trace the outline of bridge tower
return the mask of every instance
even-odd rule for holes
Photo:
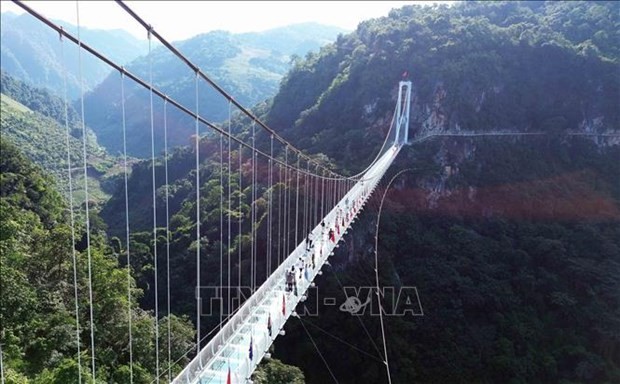
[[[396,117],[396,132],[395,141],[397,145],[409,144],[408,134],[409,136],[409,120],[411,100],[411,88],[412,84],[411,81],[400,81],[399,86],[397,106]]]

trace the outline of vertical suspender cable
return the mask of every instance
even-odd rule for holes
[[[125,202],[125,220],[126,228],[125,227],[126,242],[127,281],[128,307],[128,326],[129,348],[129,353],[130,363],[129,367],[130,371],[130,383],[133,383],[133,362],[132,329],[132,306],[131,283],[131,270],[130,247],[129,213],[128,188],[128,175],[127,156],[126,133],[126,117],[125,102],[124,79],[124,72],[121,72],[121,97],[122,119],[123,143],[124,186]]]
[[[308,193],[307,200],[307,218],[306,216],[307,223],[307,227],[306,227],[308,234],[314,226],[313,221],[313,188],[314,190],[313,184],[313,174],[310,173],[310,162],[308,162],[307,168],[308,172],[307,177],[307,195]]]
[[[252,187],[251,210],[251,235],[252,233],[251,242],[252,245],[251,250],[251,289],[253,294],[256,286],[256,257],[257,252],[256,239],[256,230],[255,225],[257,213],[256,210],[257,191],[256,187],[257,183],[257,171],[256,167],[257,155],[255,149],[255,121],[253,121],[252,128]]]
[[[308,162],[307,189],[308,196],[307,201],[307,232],[311,232],[315,225],[313,221],[314,218],[313,213],[313,209],[314,203],[313,205],[314,175],[310,171],[310,162]]]
[[[272,206],[271,197],[271,187],[272,189],[271,180],[271,158],[267,159],[268,163],[267,190],[266,189],[267,197],[267,220],[266,237],[265,272],[266,280],[270,273],[270,267],[269,262],[271,255],[271,234],[272,230],[271,225],[271,204]]]
[[[200,190],[200,143],[199,120],[199,112],[198,71],[196,71],[195,82],[195,107],[196,111],[195,128],[195,154],[196,174],[195,178],[196,186],[196,240],[197,244],[196,251],[196,307],[197,327],[196,352],[198,355],[200,351],[201,329],[201,301],[200,297],[201,277],[201,236],[200,231],[201,225]],[[202,366],[202,360],[200,360],[201,364]]]
[[[307,223],[307,211],[308,187],[307,189],[308,183],[308,176],[307,169],[305,174],[304,172],[303,179],[303,191],[304,189],[303,197],[303,201],[302,224],[302,235],[307,236],[309,232],[308,230]]]
[[[319,223],[323,220],[319,221],[319,200],[320,202],[319,193],[319,187],[320,181],[318,173],[319,166],[317,163],[315,166],[315,176],[314,201],[314,218],[315,216],[314,223],[320,224]]]
[[[228,237],[227,250],[228,267],[227,276],[227,317],[232,313],[231,292],[231,259],[230,261],[231,253],[231,215],[232,211],[231,182],[232,177],[231,168],[231,141],[232,143],[231,134],[231,102],[229,102],[228,127],[228,198],[228,210],[227,214],[228,218],[228,229],[227,233]]]
[[[331,187],[330,188],[330,198],[331,204],[329,205],[330,209],[336,206],[337,204],[337,198],[336,200],[337,194],[337,180],[331,178],[330,183]],[[332,176],[333,178],[333,175],[329,175]]]
[[[224,177],[223,144],[223,135],[224,134],[220,133],[220,284],[219,288],[220,296],[220,318],[219,325],[220,329],[222,328],[223,318],[223,310],[224,306],[223,299],[223,236],[223,206],[224,184]]]
[[[321,217],[324,218],[325,216],[325,172],[323,169],[321,176]]]
[[[80,33],[80,22],[79,1],[76,1],[77,24],[78,54],[79,73],[80,93],[82,128],[83,162],[84,185],[85,195],[85,207],[86,245],[88,264],[89,300],[90,329],[91,343],[91,354],[92,376],[93,383],[96,381],[95,346],[94,327],[93,294],[92,271],[92,261],[90,243],[90,229],[89,206],[88,180],[87,167],[87,135],[85,123],[84,101],[84,97],[81,54],[82,48]]]
[[[336,179],[334,179],[334,201],[337,202],[339,201],[340,191],[340,179],[338,178]]]
[[[291,238],[291,232],[292,226],[291,222],[292,215],[291,213],[292,209],[291,192],[293,184],[292,180],[293,176],[293,170],[291,166],[292,160],[287,168],[288,171],[287,174],[288,175],[287,180],[288,184],[287,193],[287,209],[286,224],[287,228],[285,240],[286,240],[285,257],[288,257],[290,248]]]
[[[294,246],[296,247],[298,243],[298,235],[299,207],[299,191],[300,177],[299,170],[300,165],[299,156],[297,156],[296,175],[296,198],[295,219],[295,233],[294,240],[295,238]]]
[[[167,122],[167,105],[168,101],[166,97],[164,100],[164,113],[163,117],[164,121],[164,157],[165,179],[165,199],[166,221],[166,264],[167,308],[167,345],[168,349],[167,354],[168,366],[167,371],[168,382],[172,381],[171,370],[171,316],[170,287],[170,242],[169,197],[169,185],[168,162]]]
[[[239,172],[238,183],[239,197],[238,215],[238,236],[237,234],[238,242],[238,291],[237,289],[238,304],[240,307],[241,303],[241,279],[242,249],[242,209],[242,146],[243,145],[239,144],[239,149],[238,153],[239,161]]]
[[[326,190],[326,200],[327,198],[326,205],[326,215],[330,210],[332,206],[333,199],[333,195],[331,192],[333,188],[332,180],[330,179],[326,179],[326,185],[327,183]],[[328,177],[330,176],[328,172]]]
[[[326,182],[326,209],[325,214],[329,213],[333,205],[333,180],[330,179],[331,175],[327,171]]]
[[[267,279],[271,273],[271,265],[273,254],[273,208],[272,210],[273,204],[273,151],[274,137],[275,136],[271,135],[270,140],[270,156],[268,161],[269,171],[269,176],[268,205],[268,237],[266,278]]]
[[[281,256],[281,241],[280,243],[281,235],[282,201],[282,188],[281,184],[282,180],[282,168],[280,164],[278,164],[278,221],[278,226],[277,247],[278,265],[279,267]]]
[[[149,49],[149,83],[150,105],[150,117],[151,139],[152,169],[152,201],[153,223],[153,247],[154,269],[154,287],[155,309],[155,317],[154,321],[155,327],[155,344],[156,366],[156,374],[157,382],[159,382],[159,318],[158,295],[158,265],[157,242],[157,228],[156,193],[155,162],[154,135],[153,98],[152,54],[151,47],[151,30],[148,31]]]
[[[64,121],[66,134],[67,163],[69,194],[69,206],[71,233],[71,246],[73,269],[74,301],[75,305],[76,338],[77,354],[78,376],[78,384],[81,384],[82,371],[81,362],[80,339],[79,305],[78,296],[77,261],[75,246],[75,221],[73,207],[73,195],[70,146],[70,131],[68,121],[68,104],[66,72],[64,53],[64,42],[61,33],[60,35],[61,61],[63,73],[64,117]],[[0,361],[2,357],[0,353]],[[4,384],[4,377],[2,382]],[[130,355],[131,357],[131,348]]]
[[[252,127],[252,143],[250,163],[251,166],[250,171],[251,177],[250,186],[251,190],[250,195],[250,205],[249,203],[250,211],[250,275],[249,284],[250,290],[253,294],[254,286],[254,259],[255,255],[254,248],[255,241],[254,240],[254,211],[255,195],[254,197],[255,189],[255,179],[254,164],[255,160],[254,145],[254,124]]]
[[[283,221],[284,219],[283,228],[283,245],[282,262],[288,255],[288,237],[289,227],[290,205],[290,189],[288,185],[289,181],[288,153],[288,144],[285,147],[285,157],[284,180],[284,204]]]

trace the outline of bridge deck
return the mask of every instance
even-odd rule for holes
[[[304,265],[311,265],[311,253],[306,253],[305,238],[263,284],[246,301],[239,310],[173,381],[174,384],[189,384],[226,383],[229,371],[232,383],[242,383],[247,381],[269,348],[327,260],[331,253],[363,207],[368,198],[400,150],[400,145],[391,146],[325,217],[326,228],[324,232],[320,224],[312,230],[314,241],[315,268],[308,267],[308,280],[303,277],[297,279],[297,296],[292,292],[286,292],[286,272],[303,260]],[[344,227],[335,235],[335,242],[329,241],[327,231],[329,227],[333,228],[337,217],[341,222],[343,218],[338,215],[344,216]],[[271,315],[272,332],[270,336],[267,325]],[[252,344],[253,356],[250,360],[250,344]],[[349,211],[345,211],[347,202]]]

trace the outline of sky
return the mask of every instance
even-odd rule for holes
[[[214,30],[225,30],[235,33],[256,32],[287,25],[306,22],[317,22],[322,24],[340,27],[352,32],[360,21],[388,15],[390,9],[410,4],[430,5],[440,1],[252,1],[141,1],[124,1],[128,6],[155,29],[160,35],[171,41],[187,39],[196,35]],[[77,9],[79,9],[80,26],[99,29],[125,29],[136,37],[146,39],[146,31],[118,5],[112,1],[67,1],[23,1],[31,8],[49,18],[77,24]],[[16,13],[24,12],[19,6],[8,0],[0,0],[0,7],[2,12],[10,11]]]

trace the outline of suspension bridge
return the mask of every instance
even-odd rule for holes
[[[153,382],[169,382],[177,384],[249,383],[261,360],[270,356],[270,348],[278,336],[284,335],[285,324],[293,317],[299,317],[295,310],[307,298],[315,280],[352,227],[404,145],[420,142],[434,137],[533,136],[547,134],[543,132],[432,132],[409,139],[409,125],[412,85],[410,81],[399,81],[394,98],[394,113],[383,144],[373,161],[359,174],[342,176],[322,161],[303,152],[247,109],[122,1],[115,2],[144,29],[149,41],[149,66],[146,78],[133,73],[81,39],[79,20],[79,2],[76,3],[77,33],[73,34],[22,2],[13,1],[59,35],[58,45],[62,53],[68,45],[78,48],[80,73],[70,75],[82,78],[82,55],[89,55],[107,64],[118,76],[118,91],[115,111],[120,117],[119,136],[123,141],[123,159],[125,226],[123,254],[127,268],[127,339],[129,382],[134,382],[133,332],[132,259],[128,190],[129,171],[126,140],[127,100],[125,89],[130,86],[144,89],[148,94],[143,106],[149,113],[151,149],[152,191],[139,191],[152,197],[152,235],[154,311],[153,344]],[[170,225],[168,161],[170,157],[167,143],[161,160],[155,156],[155,129],[163,129],[166,144],[168,117],[172,111],[185,115],[195,126],[194,155],[195,223],[195,276],[183,281],[170,281]],[[78,368],[76,382],[98,382],[97,345],[93,299],[92,278],[98,272],[91,262],[89,204],[83,206],[88,272],[88,293],[78,292],[76,238],[74,233],[71,245],[75,302],[75,328]],[[158,321],[171,314],[170,290],[173,284],[191,284],[195,286],[195,344],[182,355],[172,356],[170,320],[164,330]],[[178,59],[194,83],[196,103],[187,106],[170,96],[153,80],[152,43],[153,39]],[[83,148],[82,164],[73,164],[69,152],[69,130],[67,120],[67,169],[71,228],[77,233],[72,176],[78,170],[83,170],[85,202],[88,202],[87,154],[84,95],[80,98]],[[206,118],[205,106],[199,105],[200,85],[217,93],[228,103],[229,117],[226,123],[216,124]],[[220,215],[216,238],[208,239],[217,244],[215,253],[206,255],[201,245],[208,229],[204,223],[209,212],[201,204],[208,193],[219,196],[219,205],[212,210]],[[206,256],[218,258],[219,266],[215,280],[219,280],[218,293],[210,302],[201,293]],[[382,317],[380,317],[384,352],[377,351],[390,384],[391,378]],[[210,322],[218,324],[208,332],[204,333],[205,307],[215,303],[217,307]],[[88,318],[80,318],[79,294],[88,295]],[[165,193],[165,223],[156,203],[157,192]],[[216,154],[205,154],[201,145],[204,140],[214,144]],[[617,138],[617,134],[603,134],[571,132],[567,134]],[[167,333],[167,355],[161,353],[160,336]],[[200,179],[209,162],[213,168],[210,180]],[[165,175],[163,180],[156,173],[157,161],[164,163]],[[248,125],[233,128],[233,116],[241,117]],[[159,248],[161,231],[166,233],[164,245]],[[90,380],[82,371],[82,366],[89,366]],[[1,347],[0,343],[0,373],[4,373]],[[242,295],[242,287],[249,287],[249,296]],[[182,368],[171,369],[179,361],[183,361]],[[65,106],[66,110],[68,104],[65,78]],[[167,292],[165,301],[159,297],[160,292]],[[166,260],[163,268],[159,263],[160,258]],[[63,70],[68,77],[63,55]],[[380,291],[377,272],[377,294]],[[258,241],[262,235],[267,242]],[[216,185],[206,183],[215,180]],[[79,360],[88,357],[89,362]]]
[[[147,80],[132,73],[80,38],[79,5],[76,9],[78,24],[75,36],[19,0],[14,2],[58,34],[61,53],[67,44],[73,44],[79,50],[80,70],[79,77],[82,84],[82,55],[90,55],[107,64],[119,74],[120,92],[118,96],[122,123],[126,233],[125,246],[128,275],[131,271],[128,187],[128,166],[126,142],[126,88],[128,84],[148,90],[152,150],[153,250],[154,256],[155,380],[176,383],[249,383],[253,373],[277,337],[283,333],[286,321],[296,316],[295,307],[307,298],[308,290],[362,210],[403,146],[408,143],[411,96],[411,81],[401,81],[398,86],[393,117],[383,145],[374,159],[365,170],[355,175],[341,175],[303,152],[264,123],[237,101],[122,1],[115,2],[144,28],[149,40],[149,58],[152,50],[151,41],[155,39],[184,64],[195,82],[195,105],[187,106],[169,96],[154,83],[151,61]],[[158,214],[156,204],[156,187],[154,130],[159,126],[166,130],[169,108],[184,114],[195,122],[195,155],[196,255],[196,341],[192,359],[178,374],[171,373],[170,339],[167,358],[160,356],[160,330],[158,321],[161,315],[158,283],[162,280],[157,251]],[[207,138],[219,143],[219,172],[220,222],[219,235],[220,293],[218,299],[220,324],[206,336],[201,333],[204,301],[200,293],[204,262],[200,244],[206,228],[201,227],[205,212],[200,205],[206,182],[200,178],[205,154],[201,154],[201,141]],[[206,84],[229,102],[228,127],[209,122],[201,112],[199,102],[199,84]],[[97,377],[96,343],[93,306],[92,277],[96,272],[91,263],[90,245],[89,204],[84,204],[89,279],[90,373],[94,381]],[[84,190],[88,201],[87,156],[83,91],[81,101],[83,150]],[[232,109],[251,123],[251,130],[245,135],[232,130]],[[168,146],[164,151],[166,217],[165,230],[169,234],[168,189]],[[78,292],[75,288],[75,318],[79,361],[82,320],[78,315]],[[170,315],[170,253],[166,256],[167,314]],[[132,358],[132,315],[129,307],[128,338],[131,370]],[[70,198],[73,207],[71,173],[76,167],[67,154]],[[259,233],[266,232],[267,246],[260,249],[257,237]],[[243,299],[238,292],[242,286],[250,286],[251,295]],[[163,104],[163,113],[154,113],[154,98]],[[242,274],[242,264],[249,260],[250,275]],[[77,288],[76,256],[73,252],[74,284]],[[242,194],[248,201],[249,211],[242,211]],[[256,201],[263,197],[267,207],[260,211]],[[249,247],[240,246],[243,235],[249,238]],[[390,378],[387,352],[382,358]],[[132,301],[130,284],[128,284],[128,302]],[[70,225],[76,226],[72,208]],[[167,360],[168,368],[160,366],[160,360]],[[248,197],[243,189],[243,183],[250,190]],[[83,380],[81,370],[77,382]],[[233,212],[241,218],[235,221]],[[65,86],[65,108],[67,103]]]

